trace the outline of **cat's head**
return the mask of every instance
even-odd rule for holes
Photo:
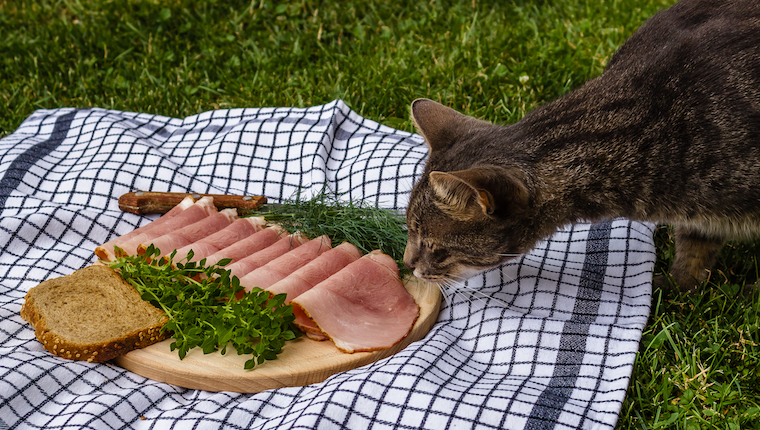
[[[404,264],[414,271],[415,276],[431,282],[442,283],[462,281],[481,271],[494,267],[530,249],[539,238],[532,234],[530,181],[525,169],[509,160],[501,145],[494,145],[503,135],[498,126],[470,117],[430,100],[420,99],[412,103],[412,115],[416,126],[430,148],[429,157],[424,173],[412,191],[407,212],[408,240],[404,257]]]

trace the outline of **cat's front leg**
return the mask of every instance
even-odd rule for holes
[[[693,291],[705,280],[708,270],[712,268],[721,249],[726,242],[725,238],[707,234],[693,226],[675,225],[675,254],[673,263],[670,270],[671,275],[681,291]]]

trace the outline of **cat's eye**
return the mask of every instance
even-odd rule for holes
[[[449,256],[449,251],[445,249],[439,248],[432,250],[431,255],[433,261],[440,263],[446,260]]]

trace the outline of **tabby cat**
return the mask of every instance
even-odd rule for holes
[[[579,220],[593,221],[618,217],[671,224],[675,227],[676,252],[670,272],[681,289],[691,290],[703,280],[726,239],[750,239],[760,232],[760,0],[684,0],[655,15],[631,36],[611,58],[603,74],[554,101],[532,111],[514,125],[495,125],[463,114],[428,99],[413,101],[411,116],[430,149],[425,171],[412,191],[407,216],[409,239],[403,261],[418,277],[436,283],[459,281],[522,254],[560,227]]]

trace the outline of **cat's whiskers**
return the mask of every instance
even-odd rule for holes
[[[473,296],[479,300],[492,300],[506,307],[510,306],[507,302],[482,292],[477,289],[470,287],[466,285],[466,279],[456,280],[449,277],[443,279],[438,285],[449,306],[457,294],[462,294],[465,300],[471,303]],[[448,297],[450,293],[452,297]]]
[[[515,258],[520,256],[523,254],[515,253],[498,253],[495,255],[502,257]]]
[[[437,282],[434,284],[437,286],[441,293],[443,298],[444,298],[446,305],[451,308],[453,304],[453,301],[451,296],[450,295],[448,290],[449,282],[445,280],[441,280],[443,281]]]
[[[440,282],[423,281],[427,284],[428,292],[429,295],[430,288],[436,287],[439,290],[441,294],[447,301],[446,300],[447,305],[451,305],[448,301],[448,296],[447,298],[446,292],[442,286]]]
[[[452,298],[448,290],[448,288],[452,287],[459,282],[448,278],[440,278],[434,281],[427,281],[428,283],[436,286],[439,290],[445,301],[448,307],[452,305]],[[453,292],[456,293],[456,291]]]

